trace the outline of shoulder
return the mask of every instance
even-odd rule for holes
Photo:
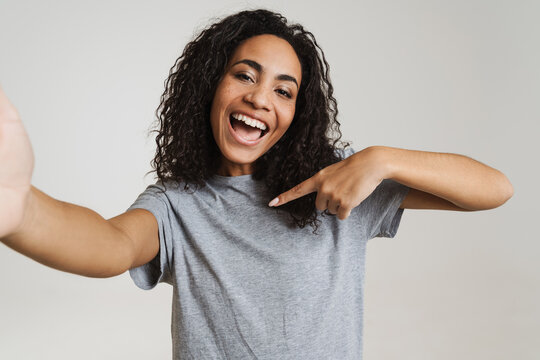
[[[348,146],[344,148],[336,148],[335,151],[336,155],[342,160],[347,158],[352,155],[356,152],[353,147]]]
[[[186,184],[185,182],[181,182],[170,180],[163,182],[160,179],[153,184],[148,185],[147,187],[141,195],[147,195],[155,197],[163,200],[168,199],[181,197],[192,194],[196,193],[198,189],[196,185],[190,184]]]

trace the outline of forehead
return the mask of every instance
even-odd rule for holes
[[[277,74],[285,74],[293,76],[300,81],[301,79],[301,65],[294,49],[287,41],[274,35],[265,34],[252,37],[244,41],[236,48],[230,61],[230,64],[233,64],[240,60],[247,59],[256,61],[261,65],[265,71]]]

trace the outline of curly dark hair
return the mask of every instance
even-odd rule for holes
[[[159,106],[156,112],[159,129],[151,131],[158,133],[156,137],[157,148],[155,156],[150,164],[163,184],[170,180],[184,183],[184,190],[196,189],[205,186],[205,181],[215,174],[220,164],[221,153],[214,139],[210,123],[210,110],[217,86],[235,49],[243,41],[256,35],[271,34],[286,40],[294,49],[300,61],[302,72],[302,81],[297,99],[295,115],[289,128],[279,141],[255,162],[253,176],[255,180],[264,180],[270,198],[289,189],[317,173],[321,169],[341,160],[337,147],[344,148],[350,144],[340,141],[342,136],[337,119],[338,109],[329,75],[329,66],[322,50],[311,33],[298,24],[288,24],[287,19],[278,13],[261,9],[241,12],[228,16],[206,28],[188,44],[169,72]],[[313,193],[279,207],[279,211],[287,211],[291,216],[291,226],[305,227],[309,223],[316,232],[319,222],[315,206],[316,193]]]

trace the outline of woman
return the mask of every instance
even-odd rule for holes
[[[160,180],[146,189],[126,212],[107,221],[89,209],[55,200],[30,185],[33,162],[32,149],[15,109],[0,92],[0,217],[0,237],[6,245],[48,266],[86,276],[109,277],[129,271],[137,286],[148,290],[161,281],[174,286],[172,330],[174,357],[178,359],[243,358],[280,359],[360,359],[362,347],[362,311],[365,247],[368,240],[376,236],[394,237],[405,208],[480,210],[498,207],[512,196],[512,185],[502,173],[465,156],[372,146],[355,153],[340,142],[339,122],[326,62],[312,35],[299,25],[290,25],[278,14],[261,10],[237,13],[210,26],[187,46],[170,74],[158,113],[160,121],[154,167]]]

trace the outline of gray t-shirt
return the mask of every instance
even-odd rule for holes
[[[395,237],[403,211],[399,206],[410,188],[392,180],[385,180],[343,221],[332,215],[319,216],[321,223],[316,235],[309,225],[302,229],[290,225],[288,212],[267,206],[270,199],[262,182],[254,180],[251,175],[231,177],[216,176],[209,180],[205,187],[193,193],[183,191],[183,185],[167,184],[166,194],[157,189],[164,189],[161,183],[148,186],[129,209],[142,208],[154,213],[159,226],[160,252],[151,262],[129,271],[136,285],[143,289],[152,289],[159,281],[173,285],[172,320],[173,359],[273,359],[341,359],[362,359],[363,296],[366,244],[372,237]]]

